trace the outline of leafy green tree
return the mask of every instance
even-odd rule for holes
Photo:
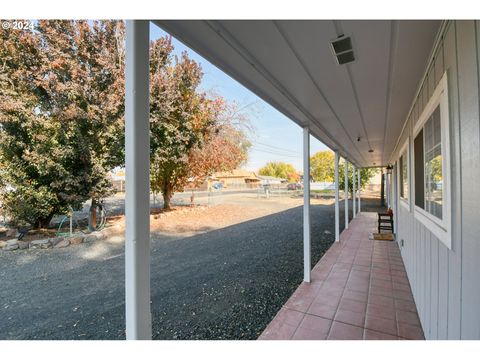
[[[320,151],[313,155],[310,159],[311,175],[314,181],[323,182],[334,182],[334,170],[335,166],[334,161],[335,155],[330,149],[325,151]]]
[[[378,168],[360,168],[360,187],[363,189],[370,179],[378,172]],[[345,190],[345,177],[344,173],[345,169],[345,162],[340,162],[339,167],[339,189]],[[348,163],[348,191],[353,194],[353,165],[350,163]],[[358,180],[357,173],[355,173],[355,187],[358,188]]]
[[[268,162],[265,166],[259,169],[258,173],[260,175],[278,177],[276,178],[286,179],[290,182],[297,182],[300,178],[295,168],[291,164],[283,162]]]
[[[150,50],[151,57],[150,64],[151,87],[150,94],[150,112],[151,152],[150,185],[153,192],[163,194],[164,209],[169,209],[174,192],[183,190],[189,180],[195,182],[202,181],[214,172],[232,170],[245,161],[249,144],[244,134],[235,124],[241,115],[234,111],[231,111],[233,104],[228,104],[220,97],[209,97],[206,93],[199,90],[202,74],[201,67],[184,52],[180,58],[172,56],[173,47],[168,36],[152,42]]]
[[[123,163],[124,103],[124,26],[122,21],[52,21],[42,20],[37,23],[34,31],[0,29],[0,165],[3,187],[10,187],[10,191],[3,191],[1,200],[8,215],[20,221],[29,223],[37,227],[47,226],[54,214],[66,211],[69,206],[78,207],[89,198],[93,201],[110,193],[112,187],[107,179],[107,172]]]

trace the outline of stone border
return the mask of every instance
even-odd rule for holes
[[[57,237],[27,241],[19,241],[18,239],[0,240],[0,248],[4,251],[10,251],[32,249],[40,249],[63,248],[70,246],[93,242],[99,240],[103,240],[110,236],[117,235],[123,232],[122,226],[119,224],[106,228],[100,231],[97,231],[86,234],[75,234],[72,236]]]
[[[19,241],[18,239],[0,240],[0,249],[4,251],[10,251],[32,249],[40,249],[63,248],[73,245],[78,245],[85,242],[86,243],[92,242],[98,240],[103,240],[108,237],[117,235],[124,234],[124,229],[122,224],[115,224],[113,226],[97,231],[86,234],[76,234],[72,236],[57,237],[26,241]],[[209,206],[201,205],[192,206],[188,206],[172,211],[149,214],[155,219],[168,217],[174,214],[185,213],[189,212],[193,210],[202,211],[206,210]],[[16,233],[16,229],[7,229],[6,231],[7,237],[10,232]]]

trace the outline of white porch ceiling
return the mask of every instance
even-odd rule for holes
[[[319,20],[304,21],[300,20],[237,20],[219,21],[197,20],[156,20],[156,24],[180,40],[301,126],[309,125],[313,135],[325,144],[359,166],[385,165],[400,133],[425,67],[441,22],[432,20],[421,21]],[[356,60],[351,64],[337,65],[330,47],[330,41],[342,34],[351,36]],[[375,152],[369,153],[371,147]]]

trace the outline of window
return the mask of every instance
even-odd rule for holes
[[[410,171],[409,150],[410,138],[408,138],[404,145],[400,150],[400,156],[398,162],[398,184],[400,203],[405,208],[410,212]]]
[[[413,145],[414,151],[414,164],[413,168],[414,174],[414,193],[415,215],[431,231],[450,248],[451,244],[450,224],[449,161],[449,122],[447,76],[445,74],[427,104],[415,128]]]

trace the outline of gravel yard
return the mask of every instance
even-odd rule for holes
[[[262,199],[252,196],[233,196],[229,201],[209,208],[175,212],[152,219],[151,272],[153,332],[154,339],[255,339],[259,335],[302,280],[303,273],[302,214],[301,199],[281,198]],[[124,339],[124,249],[122,237],[115,236],[103,241],[89,243],[65,249],[0,252],[0,339]],[[312,264],[316,263],[334,240],[334,207],[329,200],[312,200]],[[376,211],[379,200],[362,200],[362,208]],[[344,216],[342,211],[340,218],[342,229]],[[343,212],[343,201],[340,207]]]

